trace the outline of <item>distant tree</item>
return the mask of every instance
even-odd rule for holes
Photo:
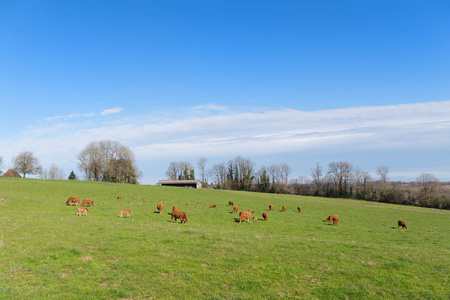
[[[203,183],[207,182],[206,175],[206,166],[207,158],[205,157],[201,157],[198,162],[198,167],[200,170],[201,175],[201,179],[202,183]]]
[[[70,180],[76,180],[77,179],[75,174],[73,170],[72,170],[68,178]]]
[[[315,168],[311,170],[311,173],[312,181],[315,187],[314,195],[319,196],[322,182],[322,168],[319,163],[320,162],[316,162],[316,166]]]
[[[28,174],[35,174],[37,173],[37,169],[39,165],[39,159],[34,156],[33,152],[27,151],[19,153],[16,157],[15,155],[12,160],[13,168],[17,171],[21,173],[23,173],[23,177],[25,178],[27,173]]]
[[[165,174],[168,178],[169,179],[173,180],[177,180],[178,179],[178,175],[180,170],[180,166],[179,163],[175,162],[171,162]]]
[[[382,165],[378,167],[376,173],[380,176],[380,180],[382,183],[386,183],[388,181],[389,167],[387,166]]]
[[[352,171],[353,167],[350,163],[341,161],[339,162],[333,162],[329,164],[329,171],[328,173],[331,177],[335,185],[335,193],[337,197],[346,197],[350,196],[349,186],[352,176]]]
[[[227,168],[224,162],[213,166],[209,171],[209,176],[213,179],[215,184],[216,184],[217,188],[221,189],[225,188],[225,185],[227,181]]]
[[[49,179],[63,179],[65,176],[64,171],[58,167],[54,164],[53,163],[49,169],[48,174]]]
[[[103,141],[90,143],[87,147],[80,152],[77,157],[79,170],[83,171],[87,180],[112,182],[137,184],[141,173],[137,168],[134,153],[128,148],[116,141],[103,140]]]
[[[0,156],[0,175],[4,174],[3,173],[3,169],[2,171],[3,165],[3,158],[4,157]]]
[[[420,196],[421,200],[420,201],[422,206],[430,206],[431,202],[430,199],[435,193],[438,187],[439,183],[439,179],[432,174],[428,173],[421,173],[417,179],[418,184],[419,182],[420,190]]]

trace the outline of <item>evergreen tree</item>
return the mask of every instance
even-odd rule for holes
[[[76,180],[76,176],[73,170],[72,170],[68,178],[70,180]]]

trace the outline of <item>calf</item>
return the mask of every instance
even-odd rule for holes
[[[273,205],[269,205],[269,211],[273,211],[273,207],[274,209]]]
[[[66,202],[66,206],[72,205],[72,203],[75,203],[77,205],[79,204],[80,198],[81,197],[69,197]]]
[[[234,206],[232,212],[233,214],[238,212],[239,207],[238,206]]]
[[[301,207],[299,206],[297,208],[299,213],[300,211],[301,213]]]
[[[406,226],[405,222],[401,220],[398,220],[398,227],[400,227],[401,225],[402,229],[408,229],[408,226]]]
[[[249,222],[250,224],[251,214],[250,212],[247,212],[243,210],[240,212],[239,219],[239,223],[240,223],[246,219],[248,220],[248,224]]]
[[[81,216],[81,214],[82,212],[84,216],[87,216],[87,214],[89,207],[78,207],[77,214],[77,216]]]
[[[161,214],[163,209],[163,204],[162,203],[158,203],[157,208],[159,212],[159,214]]]
[[[92,199],[84,199],[82,202],[81,206],[83,207],[89,204],[89,205],[94,206],[94,200]]]
[[[268,216],[267,212],[264,212],[262,215],[263,219],[266,221],[268,221]]]
[[[228,205],[234,206],[234,202],[233,201],[229,201]]]
[[[184,221],[185,226],[188,220],[186,216],[185,212],[177,210],[173,210],[171,214],[172,215],[171,220],[172,223],[174,218],[176,223],[177,219],[181,219],[180,220],[181,225]]]
[[[209,208],[216,208],[218,206],[216,205],[213,205],[209,206]]]
[[[123,217],[122,216],[124,213],[129,219],[131,212],[132,214],[132,210],[129,210],[121,209],[119,217]]]
[[[282,206],[281,212],[285,212],[287,208],[287,206]]]
[[[332,221],[333,223],[333,225],[337,225],[337,224],[339,220],[339,216],[337,215],[330,215],[326,220],[326,222]]]

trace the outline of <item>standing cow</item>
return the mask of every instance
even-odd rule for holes
[[[262,215],[263,219],[266,221],[268,221],[268,216],[267,212],[264,212]]]
[[[249,222],[250,224],[251,214],[250,212],[247,212],[243,210],[240,212],[239,219],[239,223],[240,223],[246,219],[248,220],[248,224]]]
[[[234,206],[232,212],[233,214],[238,212],[239,207],[238,206]]]
[[[282,206],[281,212],[285,212],[287,208],[287,206]]]
[[[162,203],[158,203],[157,208],[159,212],[159,214],[161,214],[163,209],[163,204]]]
[[[406,226],[405,222],[401,220],[398,220],[398,227],[402,227],[402,229],[408,229],[408,226]]]

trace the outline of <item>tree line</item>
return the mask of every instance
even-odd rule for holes
[[[199,159],[198,166],[204,186],[209,186],[217,189],[240,190],[269,193],[276,193],[339,198],[346,198],[389,203],[419,206],[446,209],[450,209],[450,189],[445,189],[445,184],[441,183],[437,177],[429,173],[423,173],[418,176],[415,182],[406,183],[389,181],[389,166],[381,166],[377,167],[376,174],[380,177],[376,180],[366,171],[354,167],[351,163],[344,161],[330,162],[326,171],[318,162],[311,170],[310,176],[304,176],[296,178],[290,178],[292,171],[289,165],[285,163],[263,166],[256,170],[255,165],[250,159],[239,156],[231,160],[214,165],[207,170],[205,166],[207,159],[203,157]],[[190,179],[195,179],[194,167],[188,162],[171,162],[166,174],[171,180]]]
[[[139,179],[143,174],[138,170],[134,154],[129,148],[116,141],[103,140],[105,141],[93,142],[86,146],[77,156],[77,168],[83,173],[85,180],[125,183],[137,184]],[[54,164],[48,169],[44,169],[37,158],[32,151],[24,151],[13,157],[12,161],[13,169],[22,174],[24,178],[29,174],[36,175],[42,179],[65,179],[64,171]],[[68,178],[70,181],[78,178],[72,170]],[[0,176],[3,172],[3,159],[0,155]]]

